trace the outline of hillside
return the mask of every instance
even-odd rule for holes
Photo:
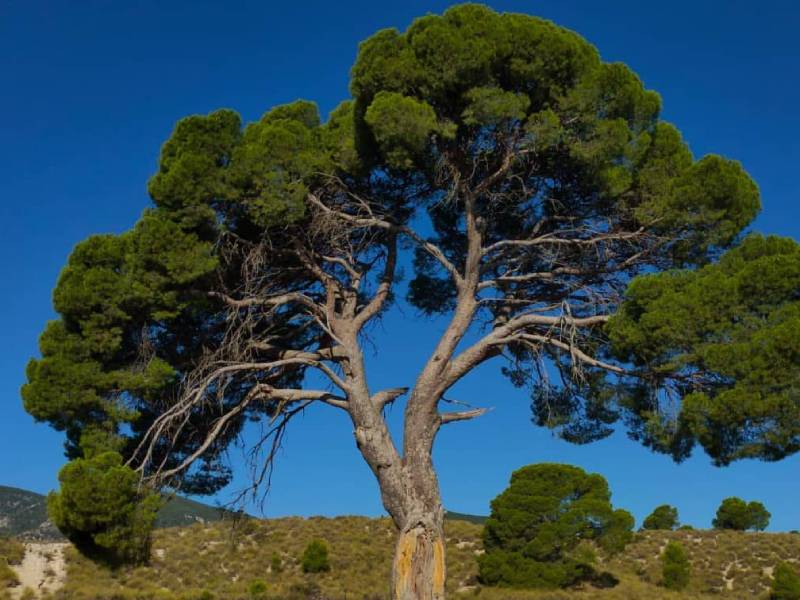
[[[151,565],[111,572],[86,560],[70,548],[66,553],[66,585],[52,596],[53,600],[247,600],[252,598],[294,600],[315,599],[380,600],[385,598],[395,534],[389,520],[341,516],[337,518],[293,518],[239,521],[234,528],[229,522],[159,530],[155,535]],[[705,531],[641,532],[621,556],[598,561],[598,569],[612,573],[620,583],[609,589],[591,588],[565,591],[525,592],[479,588],[476,583],[476,554],[481,553],[480,526],[462,520],[449,520],[446,525],[448,544],[448,587],[452,598],[492,600],[620,600],[715,599],[736,600],[765,598],[773,566],[784,559],[800,563],[800,535]],[[682,541],[691,557],[693,572],[689,590],[681,595],[661,589],[659,553],[669,539]],[[329,544],[332,572],[313,576],[302,574],[298,561],[306,544],[313,539],[323,539]],[[249,593],[250,586],[259,579],[266,586],[267,594],[254,596]],[[281,572],[272,571],[273,555],[280,559]]]
[[[7,486],[0,486],[0,536],[16,536],[30,539],[45,540],[58,539],[62,537],[57,529],[48,520],[46,508],[46,497],[38,493]]]
[[[40,541],[54,541],[63,539],[60,533],[47,518],[46,496],[34,492],[7,486],[0,486],[0,536],[11,536]],[[171,496],[159,513],[156,526],[160,528],[182,526],[197,523],[208,523],[222,520],[225,510],[178,496]]]

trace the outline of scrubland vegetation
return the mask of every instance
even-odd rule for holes
[[[291,518],[261,521],[256,520],[160,530],[155,533],[150,565],[113,570],[88,560],[72,548],[67,551],[67,578],[63,589],[44,597],[53,600],[302,600],[310,599],[353,600],[384,600],[396,535],[390,520],[359,517]],[[800,569],[800,534],[749,533],[734,531],[640,531],[623,552],[610,558],[599,548],[595,548],[597,570],[612,574],[619,582],[613,587],[599,588],[589,585],[557,591],[529,591],[482,587],[477,583],[478,565],[476,558],[483,552],[480,525],[453,520],[446,522],[448,550],[448,595],[452,598],[491,600],[566,600],[571,599],[652,600],[724,598],[732,600],[769,598],[773,574],[780,563],[787,563],[783,570]],[[670,541],[681,543],[690,563],[690,579],[685,590],[678,592],[664,588],[662,554]],[[325,543],[331,570],[304,574],[301,559],[308,546],[315,540]],[[10,597],[8,588],[0,592],[0,598]],[[10,547],[19,555],[19,544]]]
[[[18,565],[23,560],[25,551],[23,544],[13,539],[5,538],[0,538],[0,593],[5,589],[17,585],[19,582],[18,578],[11,565]]]

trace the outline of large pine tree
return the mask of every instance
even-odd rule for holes
[[[41,336],[41,358],[31,361],[23,397],[29,413],[65,432],[70,459],[114,451],[150,481],[199,492],[216,490],[231,478],[222,453],[249,418],[265,422],[257,473],[265,476],[288,421],[310,404],[327,404],[350,415],[358,448],[379,482],[382,501],[400,531],[391,590],[397,600],[444,598],[443,510],[430,451],[441,426],[481,416],[482,408],[445,413],[441,400],[448,389],[485,361],[497,362],[514,383],[531,390],[535,420],[577,443],[606,437],[618,420],[644,445],[683,460],[698,443],[719,465],[744,457],[776,460],[797,451],[800,438],[798,384],[800,341],[800,247],[792,240],[744,233],[760,209],[759,189],[738,163],[716,155],[695,158],[675,127],[659,118],[660,100],[626,65],[601,61],[596,49],[577,34],[535,17],[465,5],[418,19],[404,32],[384,29],[361,44],[351,77],[351,96],[322,123],[314,105],[304,101],[274,108],[246,127],[232,110],[185,118],[163,147],[158,171],[148,185],[153,204],[129,233],[93,236],[75,247],[53,295],[59,316]],[[401,294],[424,313],[445,315],[448,324],[415,381],[380,390],[371,387],[362,352],[365,328],[395,306]],[[401,447],[392,440],[382,409],[404,398],[405,428]],[[413,275],[407,286],[398,280],[398,265],[404,252],[413,253]],[[319,390],[303,385],[312,370],[329,382]]]

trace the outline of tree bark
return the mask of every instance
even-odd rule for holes
[[[442,505],[438,481],[432,461],[432,449],[433,441],[441,423],[439,415],[435,410],[436,403],[425,403],[435,409],[429,412],[423,409],[424,403],[418,403],[419,397],[414,392],[408,402],[419,409],[409,427],[408,414],[402,472],[405,488],[403,519],[399,526],[399,533],[392,570],[392,600],[445,600],[446,561],[445,538],[443,526],[444,511]]]
[[[392,569],[391,600],[444,600],[446,572],[445,559],[445,539],[443,527],[444,511],[442,505],[438,483],[430,455],[424,448],[401,459],[394,450],[387,431],[382,422],[373,428],[357,427],[355,433],[358,447],[375,474],[379,485],[383,504],[390,515],[399,532]]]
[[[445,542],[441,505],[438,510],[428,510],[421,513],[421,518],[408,523],[400,532],[396,547],[392,573],[392,600],[444,600],[446,572],[445,557]]]
[[[401,458],[395,449],[385,423],[373,410],[360,411],[354,408],[351,412],[354,421],[356,443],[362,455],[375,475],[379,485],[383,504],[399,532],[392,569],[391,600],[444,600],[446,572],[443,521],[444,514],[438,482],[431,458],[431,444],[424,441],[408,448],[408,452]],[[432,440],[438,428],[439,416],[435,413],[430,419],[435,421],[424,428],[422,437]]]

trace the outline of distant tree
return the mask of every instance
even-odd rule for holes
[[[723,500],[712,523],[715,529],[730,529],[743,531],[751,529],[760,531],[766,529],[769,524],[770,514],[762,503],[754,501],[748,503],[737,497],[731,497]]]
[[[771,600],[800,600],[800,576],[793,566],[786,562],[782,562],[777,565],[773,574]]]
[[[678,512],[676,508],[669,505],[660,505],[643,521],[642,528],[646,530],[673,530],[679,526],[678,516]]]
[[[140,477],[134,470],[122,464],[122,456],[113,452],[106,452],[89,458],[76,459],[62,468],[59,474],[60,491],[50,493],[47,500],[48,514],[53,522],[77,548],[89,556],[110,563],[133,562],[145,562],[149,556],[151,530],[161,504],[161,499],[157,494],[140,491]]]
[[[301,561],[302,570],[306,573],[317,573],[330,571],[331,568],[328,555],[328,548],[324,541],[318,540],[314,540],[308,544],[303,553]]]
[[[690,565],[688,557],[682,545],[677,542],[671,541],[667,545],[662,556],[662,570],[663,584],[666,588],[674,590],[681,590],[686,588],[690,580]]]
[[[759,531],[765,530],[769,525],[771,514],[761,502],[750,502],[748,505],[748,512],[750,516],[750,528]]]
[[[612,552],[620,551],[631,538],[634,519],[627,511],[612,509],[607,481],[599,474],[589,474],[575,466],[556,464],[538,464],[521,468],[512,474],[510,486],[492,501],[491,514],[484,526],[483,539],[485,553],[478,558],[480,578],[486,584],[521,588],[564,587],[593,575],[591,564],[580,558],[586,553],[574,552],[583,541],[592,541]]]
[[[248,422],[262,420],[265,435],[250,452],[256,484],[265,483],[287,427],[314,404],[342,411],[351,422],[357,446],[378,482],[382,501],[398,532],[391,590],[401,600],[442,600],[445,571],[444,514],[432,451],[439,430],[486,414],[486,406],[448,411],[450,390],[488,362],[500,362],[512,383],[528,390],[535,424],[548,427],[570,442],[587,443],[611,435],[618,421],[643,445],[683,461],[700,445],[718,466],[742,458],[777,460],[798,451],[797,353],[800,336],[800,249],[793,240],[745,234],[761,207],[758,187],[738,162],[714,155],[695,158],[677,128],[660,118],[661,100],[625,64],[603,62],[597,49],[577,34],[539,18],[468,4],[417,19],[404,31],[382,29],[359,46],[346,99],[323,124],[315,104],[303,100],[274,108],[246,127],[235,111],[221,110],[180,120],[163,146],[157,171],[147,186],[153,202],[132,229],[119,235],[95,235],[75,246],[52,294],[59,318],[45,326],[22,393],[27,411],[65,433],[69,460],[85,458],[89,446],[115,450],[152,485],[210,493],[231,481],[227,450]],[[414,380],[377,390],[363,351],[375,326],[403,297],[423,314],[440,315],[446,323]],[[383,410],[393,402],[404,403],[403,434],[394,439]]]

